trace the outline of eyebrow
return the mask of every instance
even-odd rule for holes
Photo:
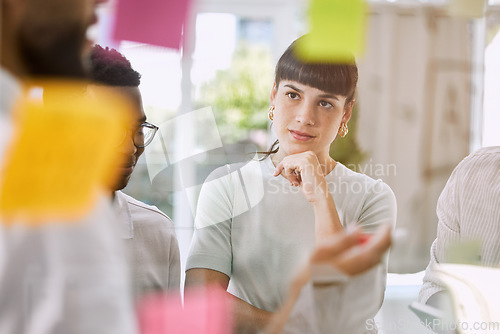
[[[285,86],[284,84],[284,87],[288,87],[300,93],[302,93],[304,92],[300,89],[290,84],[286,84]]]
[[[334,99],[338,101],[339,101],[338,97],[332,94],[328,94],[328,93],[326,94],[322,94],[318,96],[321,98],[329,98]],[[305,93],[302,90],[290,84],[287,84],[283,86],[286,87],[288,87],[300,93]]]
[[[146,122],[147,118],[148,117],[145,116],[141,117],[138,121],[138,123],[142,123],[141,124],[145,122]]]
[[[339,101],[338,97],[336,95],[330,94],[322,94],[318,96],[321,98],[329,98],[334,99],[338,101]]]

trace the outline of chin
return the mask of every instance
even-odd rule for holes
[[[290,145],[292,146],[288,146],[286,150],[285,150],[289,155],[302,153],[308,151],[315,151],[311,148],[306,146],[300,145]]]
[[[126,186],[128,184],[120,184],[116,186],[115,187],[114,191],[118,191],[123,190]]]
[[[124,179],[121,179],[119,180],[114,188],[114,191],[122,190],[127,186],[129,182],[130,176],[129,176]]]

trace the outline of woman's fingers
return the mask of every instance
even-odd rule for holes
[[[291,165],[289,166],[285,166],[285,175],[288,180],[295,186],[299,186],[301,182],[300,176],[300,172],[296,166]]]
[[[283,172],[284,176],[291,184],[295,186],[299,186],[301,183],[301,178],[300,173],[301,167],[297,164],[290,164],[292,163],[282,161],[277,165],[275,170],[273,176],[277,176],[281,174]]]
[[[351,275],[355,275],[363,272],[371,268],[381,262],[383,256],[389,248],[391,244],[391,228],[390,224],[383,224],[378,229],[376,233],[367,241],[355,247],[350,248],[350,249],[338,256],[338,258],[333,261],[333,265],[345,273]]]
[[[276,176],[280,175],[284,167],[283,164],[283,162],[281,162],[276,166],[273,176],[277,177]]]
[[[281,174],[289,181],[292,186],[300,186],[305,197],[312,203],[323,199],[327,199],[330,194],[328,190],[328,186],[321,167],[319,164],[317,157],[313,152],[304,152],[287,156],[277,165],[273,175],[277,176]]]

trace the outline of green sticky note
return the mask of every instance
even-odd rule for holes
[[[481,242],[478,240],[462,240],[450,244],[447,249],[445,255],[445,263],[455,263],[464,264],[479,265],[481,262]]]
[[[297,44],[297,55],[306,61],[317,62],[343,62],[350,61],[353,55],[360,55],[364,49],[364,45],[366,25],[366,4],[365,0],[311,0],[310,6],[308,14],[310,32]]]
[[[453,17],[470,18],[479,18],[484,16],[486,7],[486,0],[450,0],[448,7],[448,14]]]

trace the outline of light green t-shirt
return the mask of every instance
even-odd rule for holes
[[[202,188],[198,203],[195,221],[196,228],[187,262],[186,269],[205,268],[221,272],[230,277],[229,292],[262,310],[275,311],[285,302],[290,282],[300,266],[309,258],[315,247],[313,209],[298,187],[293,187],[283,176],[273,177],[274,167],[270,158],[261,161],[251,161],[245,164],[235,164],[218,168],[207,179]],[[299,306],[293,319],[301,319],[300,312],[312,312],[318,320],[319,333],[327,329],[329,333],[364,333],[366,319],[373,318],[381,305],[385,288],[386,264],[384,263],[367,272],[352,278],[346,283],[315,292],[313,297],[315,310],[301,310]],[[392,190],[383,182],[352,171],[339,163],[326,177],[342,226],[359,225],[367,233],[373,232],[382,223],[396,223],[396,202]],[[302,318],[311,318],[309,314],[302,314]]]

